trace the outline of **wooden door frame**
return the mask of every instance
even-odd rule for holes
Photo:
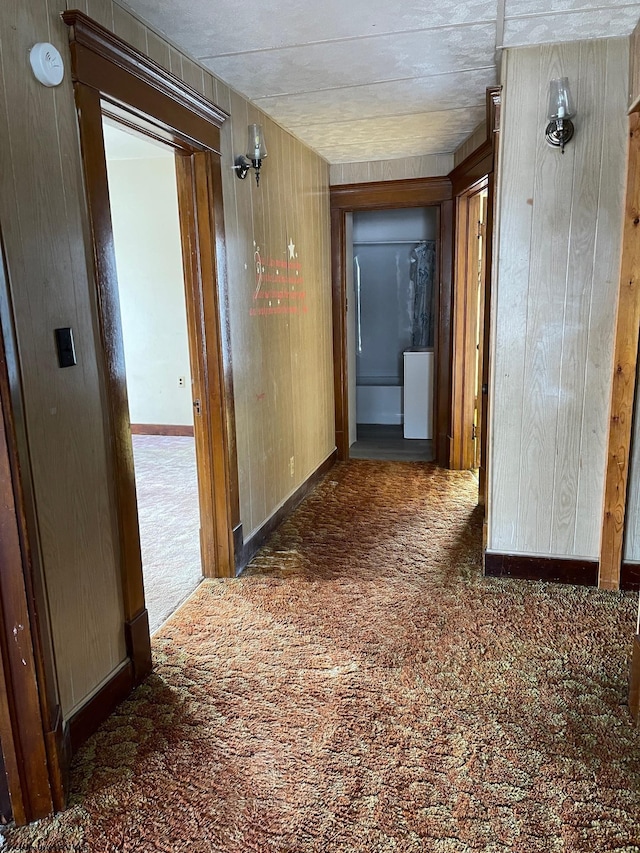
[[[346,311],[347,305],[345,257],[346,259],[346,218],[349,213],[368,210],[388,210],[415,207],[436,207],[438,211],[438,227],[439,245],[437,255],[435,353],[436,369],[434,395],[435,403],[435,452],[437,463],[446,467],[449,459],[451,342],[450,326],[451,310],[453,204],[452,185],[448,177],[439,177],[340,185],[330,187],[332,266],[332,302],[336,444],[338,460],[349,459],[348,373]]]
[[[2,496],[0,502],[0,697],[0,738],[14,822],[21,825],[43,817],[64,807],[64,783],[68,758],[65,747],[46,588],[43,574],[21,381],[7,267],[2,239],[0,234],[0,480]]]
[[[145,677],[151,669],[149,626],[145,603],[118,290],[102,125],[103,105],[109,104],[109,112],[129,116],[131,123],[170,144],[179,152],[182,165],[176,169],[181,203],[181,234],[189,261],[185,266],[186,287],[197,309],[196,323],[203,341],[197,364],[203,392],[201,396],[204,440],[211,466],[209,511],[215,512],[215,532],[211,543],[212,559],[205,567],[206,574],[234,577],[234,542],[241,541],[228,301],[226,282],[220,151],[220,127],[228,115],[178,78],[79,11],[67,11],[61,16],[70,29],[72,72],[76,97],[96,287],[96,316],[100,334],[107,429],[110,440],[110,461],[113,473],[112,495],[117,515],[127,654],[131,665],[118,693],[123,694]],[[83,721],[75,744],[89,733]]]
[[[625,524],[634,409],[637,382],[640,312],[640,104],[636,103],[629,116],[629,135],[627,177],[624,212],[620,279],[617,311],[607,453],[598,585],[602,589],[639,588],[638,566],[627,566],[627,573],[623,563]]]
[[[485,282],[484,323],[482,357],[482,405],[481,410],[479,488],[479,503],[484,509],[483,542],[486,546],[487,535],[488,484],[489,480],[488,463],[490,398],[488,393],[491,379],[490,373],[491,299],[493,279],[493,249],[496,215],[496,176],[498,169],[502,87],[488,87],[486,94],[486,120],[487,134],[484,142],[450,173],[456,197],[464,193],[480,180],[486,177],[488,184],[487,211],[485,234]]]
[[[476,387],[475,378],[472,387],[469,365],[477,359],[475,330],[478,319],[477,312],[469,297],[477,293],[478,270],[470,268],[472,260],[477,258],[477,228],[472,232],[471,214],[474,202],[483,192],[488,191],[488,174],[474,184],[457,195],[455,200],[454,257],[454,293],[452,319],[453,329],[452,398],[450,467],[457,470],[471,470],[476,460],[475,439],[470,428],[476,406]],[[483,257],[486,258],[486,217],[483,232]],[[486,265],[483,258],[483,293],[486,286]],[[480,359],[483,354],[484,333],[480,336]],[[481,324],[484,329],[484,300]],[[482,411],[482,401],[477,407]],[[481,435],[481,423],[477,434]]]

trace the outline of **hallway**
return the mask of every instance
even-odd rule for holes
[[[521,853],[594,853],[606,850],[640,851],[640,736],[626,710],[629,640],[634,630],[635,596],[574,587],[481,577],[481,521],[475,502],[478,484],[470,473],[441,470],[428,463],[357,461],[339,464],[275,535],[238,580],[205,581],[154,637],[154,673],[77,754],[72,767],[72,800],[67,813],[22,829],[7,831],[4,851],[144,851],[344,853],[514,851]]]

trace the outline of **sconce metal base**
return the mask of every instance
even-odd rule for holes
[[[236,175],[239,179],[244,180],[247,176],[252,164],[250,160],[244,155],[239,155],[236,159],[233,167],[236,173]]]
[[[565,145],[571,140],[574,134],[574,127],[572,121],[566,118],[562,120],[556,120],[549,122],[546,128],[545,134],[548,144],[554,147],[560,147],[563,154]]]

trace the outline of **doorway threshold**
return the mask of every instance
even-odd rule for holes
[[[351,447],[349,453],[351,459],[372,459],[394,461],[415,461],[430,462],[434,461],[434,442],[429,439],[404,439],[402,425],[374,424],[357,424],[357,440]]]

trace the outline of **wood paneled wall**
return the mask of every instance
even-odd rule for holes
[[[499,186],[500,227],[497,236],[497,273],[494,283],[495,323],[493,353],[489,551],[598,558],[604,482],[616,302],[619,272],[627,129],[628,39],[612,39],[506,51],[505,60]],[[547,145],[544,139],[549,79],[568,75],[577,105],[576,134],[563,154]]]
[[[356,162],[330,165],[330,184],[335,185],[371,182],[385,180],[396,180],[427,177],[436,177],[448,174],[454,168],[454,159],[452,154],[438,154],[386,160]]]
[[[334,448],[327,164],[111,0],[4,0],[0,13],[0,45],[3,85],[0,89],[0,209],[16,319],[33,474],[62,705],[68,717],[125,659],[118,547],[112,489],[107,461],[106,409],[101,382],[93,282],[75,107],[69,71],[68,31],[58,16],[66,7],[81,9],[233,114],[223,129],[224,197],[240,477],[241,514],[246,535],[262,523]],[[300,309],[294,314],[253,314],[254,307],[268,307],[264,292],[276,286],[263,280],[258,300],[253,241],[259,246],[267,277],[277,268],[279,276],[303,278],[304,298],[279,300]],[[247,122],[263,120],[269,151],[258,191],[252,174],[241,183],[231,170],[232,156],[245,150]],[[67,60],[67,74],[61,87],[47,90],[34,80],[28,64],[28,50],[36,41],[54,42]],[[63,371],[57,367],[53,328],[72,325],[79,365]],[[289,240],[295,244],[297,268],[276,266],[275,261],[287,261]]]
[[[486,122],[482,122],[465,141],[454,153],[454,167],[460,165],[465,159],[485,142],[487,137],[487,129]]]

